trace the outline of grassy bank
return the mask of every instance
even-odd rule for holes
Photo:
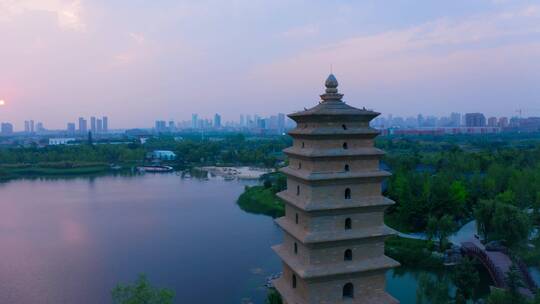
[[[404,266],[412,266],[433,269],[443,267],[443,259],[436,254],[434,254],[434,244],[430,241],[416,239],[404,238],[397,236],[392,236],[385,241],[385,254],[401,263]]]
[[[240,195],[237,202],[240,208],[245,211],[251,213],[268,215],[274,218],[283,216],[285,212],[283,202],[275,194],[275,190],[273,187],[255,186],[250,187],[246,186],[244,193]]]
[[[108,164],[96,162],[56,162],[52,163],[22,164],[0,165],[0,179],[6,180],[28,176],[62,176],[83,175],[87,175],[105,173],[111,170]]]

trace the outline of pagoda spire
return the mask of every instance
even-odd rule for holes
[[[331,101],[335,101],[342,102],[342,100],[343,94],[339,94],[337,88],[339,84],[334,74],[330,74],[327,78],[325,82],[325,85],[326,89],[324,94],[320,95],[321,98],[323,102]]]

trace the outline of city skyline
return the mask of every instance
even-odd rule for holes
[[[377,109],[380,113],[409,116],[422,112],[441,116],[459,108],[461,113],[489,110],[488,116],[508,116],[519,109],[537,111],[540,93],[537,83],[540,74],[540,6],[526,1],[454,1],[446,3],[395,1],[390,6],[385,3],[323,2],[312,3],[287,1],[257,2],[242,0],[227,4],[213,0],[201,2],[183,1],[162,1],[158,4],[75,0],[39,1],[0,1],[0,33],[4,39],[0,60],[4,72],[0,76],[0,99],[6,102],[0,109],[0,121],[20,122],[28,119],[39,120],[52,129],[65,128],[65,117],[91,116],[97,113],[107,113],[119,128],[137,125],[152,125],[156,118],[189,119],[189,114],[197,112],[209,117],[218,111],[225,120],[231,120],[241,108],[243,112],[257,112],[265,116],[273,113],[298,111],[316,101],[311,94],[332,68],[346,93],[344,100],[353,106]]]

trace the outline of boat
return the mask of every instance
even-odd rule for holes
[[[154,165],[152,166],[139,166],[138,165],[137,170],[141,172],[156,173],[164,173],[171,172],[175,169],[173,167],[169,166]]]

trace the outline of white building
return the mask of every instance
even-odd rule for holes
[[[176,159],[176,155],[174,152],[166,150],[157,150],[152,152],[152,158],[156,159],[165,160],[174,160]]]
[[[75,141],[75,138],[50,138],[49,141],[49,145],[65,145],[71,143]]]

